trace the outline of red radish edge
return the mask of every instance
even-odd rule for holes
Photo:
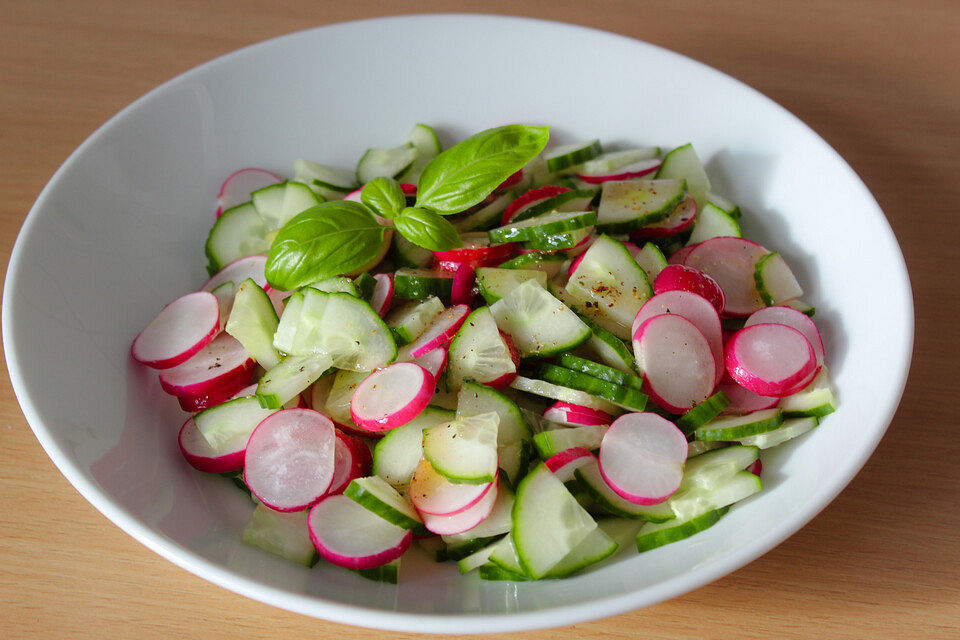
[[[655,295],[674,290],[680,290],[694,293],[708,300],[716,309],[718,314],[723,312],[724,304],[724,293],[719,284],[711,277],[699,270],[682,264],[671,264],[664,268],[656,277],[653,284]]]
[[[451,300],[454,305],[461,304],[470,305],[474,298],[473,288],[475,277],[475,271],[474,267],[467,263],[460,263],[460,264],[453,276]]]
[[[600,473],[611,489],[626,500],[641,505],[659,504],[669,498],[679,487],[688,451],[688,443],[682,431],[671,422],[660,416],[650,413],[633,413],[623,415],[613,422],[604,435],[600,448],[598,462]]]
[[[823,366],[825,359],[825,352],[823,342],[819,331],[813,320],[805,314],[795,309],[785,306],[771,306],[760,310],[749,316],[744,326],[748,327],[756,324],[767,323],[782,324],[793,328],[799,331],[808,339],[816,354],[818,366]]]
[[[688,195],[670,214],[667,218],[659,222],[648,225],[635,231],[630,234],[631,239],[641,239],[653,237],[665,237],[678,234],[691,227],[696,217],[697,209],[696,201]]]
[[[446,347],[453,338],[471,311],[468,305],[459,304],[447,309],[428,326],[423,335],[410,345],[404,348],[413,358],[417,358],[434,349]]]
[[[421,513],[424,526],[431,532],[438,535],[455,535],[472,529],[489,516],[497,499],[499,479],[492,483],[490,488],[476,504],[456,514],[443,516],[425,513]]]
[[[797,329],[783,324],[763,323],[741,329],[727,342],[725,354],[726,367],[732,379],[748,390],[763,396],[783,397],[797,392],[811,380],[817,369],[816,354],[808,339]]]
[[[741,415],[775,407],[779,402],[781,398],[759,395],[741,386],[726,374],[718,387],[718,391],[722,391],[732,402],[723,410],[723,414],[732,414]]]
[[[444,348],[439,348],[430,351],[412,361],[426,370],[437,380],[440,376],[445,368],[448,358],[448,350]]]
[[[131,345],[131,354],[134,359],[141,363],[156,369],[168,369],[185,362],[213,340],[219,332],[220,323],[219,312],[219,303],[215,295],[208,292],[195,292],[183,296],[166,305],[150,323],[136,337]]]
[[[376,281],[371,297],[370,304],[373,309],[381,318],[385,316],[390,309],[392,302],[394,290],[393,277],[389,274],[381,273],[373,276]]]
[[[620,169],[616,173],[593,176],[582,174],[577,175],[578,179],[589,184],[601,184],[607,181],[635,179],[646,176],[658,170],[661,165],[661,160],[657,159],[650,159],[635,162],[625,166]]]
[[[663,314],[650,317],[641,324],[634,335],[634,346],[638,363],[644,372],[644,388],[657,405],[673,413],[683,413],[710,396],[716,383],[716,365],[710,344],[698,327],[684,316],[672,314]],[[660,351],[649,355],[646,345]]]
[[[494,482],[487,483],[482,485],[472,484],[454,484],[435,471],[428,461],[422,458],[411,480],[409,495],[414,506],[421,515],[451,516],[463,512],[478,503],[488,493]],[[443,490],[447,495],[442,498],[439,505],[435,494],[427,490],[431,488]]]
[[[266,255],[259,254],[240,258],[228,264],[213,276],[201,287],[201,291],[211,291],[225,282],[232,281],[237,286],[248,278],[253,279],[259,286],[263,287],[267,286],[265,271]]]
[[[414,418],[427,406],[435,391],[435,379],[428,371],[419,365],[411,362],[398,362],[390,365],[373,373],[361,382],[355,389],[351,399],[351,416],[356,426],[373,431],[381,431],[391,429],[405,424]]]
[[[372,458],[369,448],[360,438],[348,435],[336,428],[335,433],[336,438],[334,453],[334,470],[330,485],[325,495],[334,495],[343,493],[352,480],[369,475],[372,463]]]
[[[188,360],[175,367],[163,371],[158,375],[161,386],[167,393],[177,396],[195,396],[206,395],[227,387],[238,388],[248,385],[255,375],[256,363],[238,341],[227,333],[220,334]]]
[[[762,463],[760,459],[758,459],[744,470],[755,475],[758,477],[761,477],[762,471]]]
[[[252,192],[282,182],[281,178],[272,172],[258,168],[245,168],[236,171],[228,176],[222,184],[218,193],[216,214],[218,218],[226,210],[249,201]]]
[[[506,373],[490,381],[482,382],[485,385],[495,389],[501,390],[507,388],[516,378],[518,374],[520,363],[520,354],[511,337],[501,330],[498,330],[500,337],[507,349],[514,366],[514,371]]]
[[[412,541],[412,532],[396,527],[398,536],[394,544],[369,555],[359,556],[347,556],[332,548],[323,538],[321,528],[325,526],[336,526],[336,522],[341,519],[335,515],[343,515],[342,511],[353,511],[362,517],[371,518],[380,517],[365,510],[365,508],[345,496],[339,494],[326,497],[312,508],[308,517],[308,527],[310,538],[319,554],[332,564],[350,569],[368,569],[378,567],[390,562],[401,556],[409,547]],[[337,514],[338,507],[342,512]],[[384,521],[388,526],[392,526]]]
[[[192,467],[202,472],[215,473],[224,473],[242,469],[244,462],[245,447],[224,453],[214,451],[193,422],[193,418],[189,418],[180,429],[178,436],[178,445],[183,456]]]
[[[529,190],[511,202],[503,213],[502,220],[503,225],[509,224],[520,211],[528,206],[566,192],[571,190],[567,187],[553,186],[545,186]]]
[[[573,479],[575,470],[596,459],[594,454],[584,447],[573,447],[557,453],[547,459],[544,464],[560,481],[565,483]]]
[[[573,427],[586,426],[609,425],[613,419],[611,415],[603,411],[596,409],[563,401],[557,401],[543,412],[543,418],[555,423]]]
[[[687,257],[698,245],[692,245],[683,247],[674,251],[668,259],[668,264],[684,264]]]

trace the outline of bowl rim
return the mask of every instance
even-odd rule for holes
[[[53,463],[82,496],[112,522],[149,549],[195,575],[243,596],[293,612],[347,624],[394,631],[455,634],[521,631],[562,626],[611,616],[655,604],[708,584],[758,558],[800,530],[843,490],[867,462],[893,419],[905,388],[913,352],[915,316],[912,291],[904,257],[888,220],[859,175],[818,133],[783,106],[745,83],[713,67],[672,50],[622,34],[555,20],[479,13],[428,13],[369,18],[333,23],[289,33],[233,50],[185,71],[143,94],[104,122],[69,155],[45,185],[24,220],[9,258],[2,301],[3,346],[10,382],[29,426]],[[895,357],[896,370],[895,393],[880,401],[883,405],[881,426],[863,440],[860,450],[814,494],[804,508],[794,511],[744,549],[730,553],[657,584],[655,590],[644,586],[621,594],[571,605],[561,605],[523,612],[499,614],[450,614],[408,613],[371,608],[294,593],[266,585],[222,567],[139,522],[84,475],[41,420],[31,393],[21,376],[22,355],[13,337],[17,327],[13,319],[11,285],[17,281],[25,249],[25,239],[64,173],[115,124],[156,95],[232,59],[256,54],[259,50],[282,45],[288,39],[322,36],[327,31],[371,23],[452,20],[525,22],[531,28],[561,28],[627,42],[660,55],[693,64],[708,73],[717,74],[763,101],[767,106],[799,125],[839,161],[852,184],[862,190],[879,224],[897,249],[897,269],[901,276],[902,299],[890,302],[901,306],[906,321]]]

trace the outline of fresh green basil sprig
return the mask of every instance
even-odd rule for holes
[[[342,201],[325,202],[295,216],[279,231],[270,248],[265,271],[269,285],[282,290],[294,289],[326,277],[347,273],[373,262],[381,250],[387,223],[381,223],[376,216],[391,221],[394,229],[410,242],[433,251],[455,249],[463,244],[453,225],[442,216],[461,212],[479,203],[511,175],[522,168],[544,148],[549,138],[549,127],[507,125],[483,131],[462,141],[439,154],[425,166],[419,177],[415,207],[406,207],[406,199],[398,181],[388,178],[375,178],[366,184],[361,193],[361,203]]]

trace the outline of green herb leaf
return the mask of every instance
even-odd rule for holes
[[[427,208],[443,215],[460,212],[480,202],[502,183],[508,177],[532,160],[545,146],[549,137],[549,128],[520,125],[508,125],[481,132],[457,144],[436,156],[423,170],[419,178],[416,204],[417,208]]]
[[[363,266],[376,257],[382,243],[384,230],[363,204],[347,201],[328,201],[311,208],[295,216],[280,229],[271,246],[265,268],[266,278],[271,286],[281,290],[291,290],[321,279],[346,273]]]
[[[391,178],[377,177],[365,184],[361,193],[361,201],[381,217],[390,219],[397,215],[406,205],[406,199],[399,182]]]
[[[430,250],[448,250],[457,248],[462,246],[462,242],[458,233],[451,223],[439,215],[429,210],[418,208],[405,208],[394,220],[396,230],[405,238],[412,243]]]

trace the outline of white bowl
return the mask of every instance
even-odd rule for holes
[[[904,263],[893,234],[875,201],[850,167],[815,133],[784,109],[745,85],[695,61],[633,39],[568,25],[514,18],[448,15],[390,18],[334,25],[275,39],[214,60],[157,88],[115,116],[72,154],[41,194],[22,228],[10,261],[3,300],[4,346],[11,379],[27,420],[59,469],[96,508],[146,546],[188,570],[228,589],[289,610],[350,624],[422,632],[492,632],[564,625],[632,610],[686,592],[737,569],[790,536],[828,504],[865,463],[891,420],[905,383],[913,339],[912,299]],[[481,129],[508,122],[551,124],[555,142],[598,137],[606,142],[671,146],[693,141],[715,182],[715,190],[743,206],[745,234],[785,254],[815,304],[841,406],[812,433],[764,455],[764,491],[732,509],[715,527],[685,541],[637,556],[632,554],[570,580],[533,583],[484,582],[418,556],[405,560],[399,587],[374,583],[327,564],[309,571],[239,543],[251,505],[228,481],[194,472],[181,458],[174,439],[184,416],[156,382],[156,375],[128,356],[130,341],[164,303],[204,283],[203,240],[213,219],[214,196],[223,177],[240,166],[262,166],[287,175],[298,156],[349,167],[366,147],[396,144],[415,122],[431,123],[450,141]]]

